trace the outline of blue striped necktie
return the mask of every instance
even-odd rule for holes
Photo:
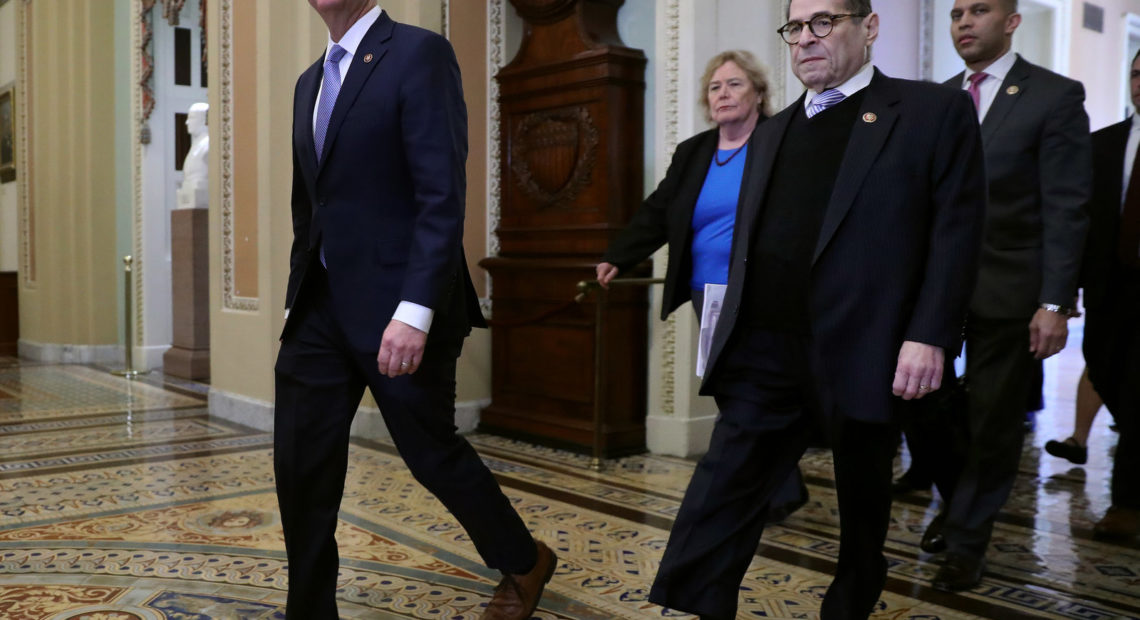
[[[325,139],[332,113],[341,85],[339,62],[347,51],[335,43],[328,52],[324,66],[321,97],[318,104],[314,134],[315,149],[318,162],[321,160]]]
[[[845,99],[846,95],[836,89],[832,88],[824,91],[814,96],[806,110],[807,117],[810,118],[822,111]]]
[[[314,130],[314,138],[317,161],[320,162],[322,156],[324,143],[332,113],[341,85],[339,62],[347,51],[335,43],[328,52],[324,66],[322,88],[317,110],[316,122]],[[319,251],[320,262],[327,268],[327,264],[325,256],[325,245],[323,239]]]

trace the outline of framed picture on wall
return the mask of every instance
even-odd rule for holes
[[[14,180],[16,176],[15,155],[15,108],[14,85],[9,85],[0,89],[0,183],[6,183]]]

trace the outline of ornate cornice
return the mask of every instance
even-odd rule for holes
[[[233,102],[234,94],[233,71],[233,0],[219,0],[220,20],[219,39],[219,58],[220,126],[221,218],[222,222],[223,308],[232,310],[257,311],[259,304],[259,299],[239,296],[235,293],[234,194],[234,135]]]
[[[20,240],[21,263],[19,267],[22,272],[24,288],[35,288],[36,280],[32,231],[33,219],[31,211],[30,180],[32,169],[29,158],[30,146],[29,108],[30,88],[28,65],[30,57],[28,53],[30,20],[28,16],[32,0],[25,0],[16,6],[17,16],[17,70],[15,111],[16,115],[17,141],[17,165],[23,168],[17,172],[17,187],[19,188]]]

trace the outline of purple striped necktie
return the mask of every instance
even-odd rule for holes
[[[807,118],[810,118],[822,111],[845,99],[846,95],[836,89],[832,88],[819,93],[813,97],[806,111]]]
[[[322,91],[318,104],[314,134],[315,149],[318,162],[320,162],[323,152],[324,143],[332,113],[341,85],[339,62],[347,51],[335,43],[328,52],[324,66],[323,74]]]

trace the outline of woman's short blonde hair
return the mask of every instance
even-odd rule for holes
[[[727,50],[716,55],[709,62],[701,79],[701,90],[699,96],[699,102],[704,112],[707,120],[712,121],[708,98],[709,85],[715,72],[723,65],[728,62],[732,62],[741,68],[752,84],[758,95],[758,101],[757,106],[762,118],[770,116],[771,112],[770,108],[768,84],[766,74],[753,54],[744,50]]]

